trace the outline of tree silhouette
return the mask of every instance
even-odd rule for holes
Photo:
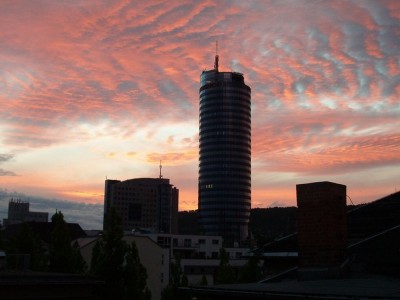
[[[208,285],[208,281],[206,276],[203,274],[201,279],[200,284],[202,286],[207,286]]]
[[[228,284],[233,283],[235,278],[233,269],[232,268],[229,263],[229,253],[224,249],[226,248],[221,248],[219,253],[220,257],[220,263],[214,275],[214,284]]]
[[[45,271],[47,268],[47,260],[43,252],[40,239],[35,235],[28,223],[23,223],[21,227],[13,239],[12,239],[7,252],[9,257],[8,264],[8,268],[19,268],[23,267],[20,260],[22,257],[22,255],[28,255],[30,264],[29,268],[34,271]]]
[[[105,221],[107,226],[103,234],[103,238],[98,240],[92,251],[91,269],[91,273],[100,279],[104,280],[105,284],[104,288],[99,291],[99,299],[127,299],[150,300],[152,295],[146,285],[147,275],[146,269],[140,262],[137,248],[135,243],[128,245],[123,239],[123,231],[121,227],[121,220],[115,209],[111,208]]]
[[[141,264],[136,244],[135,242],[132,242],[130,246],[129,250],[126,256],[126,263],[124,273],[125,297],[127,299],[134,297],[139,300],[151,300],[151,293],[146,284],[147,276],[147,272],[144,266]]]
[[[178,254],[175,258],[175,262],[170,262],[170,281],[168,286],[164,288],[162,292],[161,299],[164,300],[173,300],[177,299],[184,300],[191,299],[190,295],[183,291],[178,291],[178,287],[186,287],[188,284],[188,279],[184,273],[181,266],[181,260]]]
[[[83,273],[86,269],[86,265],[80,253],[78,248],[71,245],[71,240],[69,231],[68,226],[64,219],[64,216],[61,211],[57,211],[52,217],[51,220],[54,225],[54,229],[51,233],[51,237],[49,247],[49,267],[50,271],[54,272],[75,273]]]
[[[240,269],[239,273],[239,277],[238,281],[244,283],[248,283],[257,282],[262,276],[261,267],[260,269],[259,262],[259,258],[257,257],[250,257],[245,265]]]

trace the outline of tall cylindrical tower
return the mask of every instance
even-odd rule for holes
[[[251,88],[245,84],[243,74],[234,72],[218,72],[218,57],[216,57],[215,69],[201,72],[201,84],[199,92],[200,105],[199,120],[199,172],[198,193],[200,226],[203,233],[209,235],[222,235],[227,242],[246,240],[248,233],[248,227],[251,205]]]

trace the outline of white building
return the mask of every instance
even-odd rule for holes
[[[140,260],[142,264],[146,269],[148,277],[147,280],[147,285],[151,292],[153,300],[160,300],[162,290],[169,284],[169,268],[170,256],[169,258],[170,251],[160,246],[147,236],[136,236],[130,235],[128,236],[124,236],[124,241],[129,245],[134,241],[137,247]],[[89,237],[78,239],[77,241],[80,247],[80,252],[88,266],[90,268],[92,253],[94,247],[96,243],[102,237]]]
[[[181,266],[184,273],[187,277],[190,285],[199,285],[204,274],[209,285],[213,285],[213,280],[214,274],[220,262],[219,255],[220,250],[223,246],[223,239],[219,236],[193,235],[182,235],[164,234],[152,233],[148,234],[144,233],[134,232],[132,234],[136,236],[147,236],[163,248],[169,250],[171,259],[173,259],[179,256],[181,261]],[[230,264],[233,269],[242,267],[247,263],[247,259],[242,256],[249,251],[249,248],[234,247],[232,248],[225,248],[226,252],[229,253],[230,260]]]

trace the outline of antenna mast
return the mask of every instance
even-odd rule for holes
[[[160,159],[160,163],[159,170],[160,168],[159,178],[162,179],[162,166],[161,161]]]
[[[216,42],[216,53],[215,58],[214,69],[217,73],[218,71],[219,73],[218,68],[219,57],[218,52],[218,39]]]

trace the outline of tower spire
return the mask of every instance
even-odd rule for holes
[[[214,65],[214,69],[216,72],[220,72],[218,70],[219,57],[218,52],[218,39],[216,42],[216,52]]]
[[[159,170],[160,168],[159,178],[162,179],[162,168],[161,159],[160,161]]]

